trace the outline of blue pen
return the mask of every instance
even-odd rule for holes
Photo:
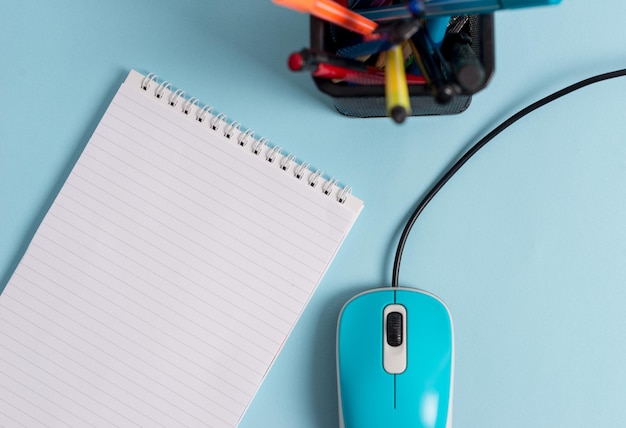
[[[450,16],[438,16],[427,19],[425,24],[434,46],[438,49],[440,48],[444,39],[450,19]]]
[[[420,19],[411,19],[409,20],[402,20],[393,22],[379,26],[375,32],[379,37],[378,39],[361,42],[343,47],[337,50],[337,55],[341,57],[354,58],[375,54],[389,49],[393,46],[400,44],[409,39],[412,35],[416,33],[421,26]]]
[[[445,0],[429,1],[425,2],[421,0],[408,0],[404,4],[375,8],[359,10],[358,12],[365,17],[374,21],[381,22],[398,19],[414,17],[422,17],[427,18],[437,16],[449,16],[469,14],[479,14],[490,13],[502,9],[511,9],[558,4],[562,0]]]

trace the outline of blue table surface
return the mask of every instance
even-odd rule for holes
[[[488,87],[475,96],[468,111],[455,116],[411,117],[400,127],[387,118],[349,119],[335,112],[329,98],[319,93],[308,75],[292,73],[286,67],[287,55],[308,45],[308,16],[275,6],[270,0],[234,3],[226,0],[39,1],[25,0],[0,5],[0,289],[4,286],[50,202],[128,71],[154,72],[318,168],[350,185],[366,206],[241,422],[241,427],[338,427],[335,361],[335,322],[343,302],[358,292],[390,283],[392,260],[400,229],[420,196],[467,147],[516,110],[555,90],[588,76],[626,67],[624,18],[626,2],[566,0],[557,6],[495,13],[496,71]],[[446,301],[454,317],[456,340],[454,427],[555,427],[623,426],[626,419],[626,286],[626,77],[591,86],[536,111],[500,135],[464,167],[433,201],[416,225],[407,245],[400,281],[404,285],[426,289]]]

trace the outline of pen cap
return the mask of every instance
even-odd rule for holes
[[[554,5],[559,4],[561,0],[499,0],[500,5],[504,9],[509,9],[531,7],[537,6]]]

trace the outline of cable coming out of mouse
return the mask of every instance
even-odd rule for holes
[[[474,155],[489,142],[503,131],[523,117],[545,105],[577,90],[596,83],[622,76],[626,76],[626,69],[622,69],[611,72],[600,74],[580,81],[557,91],[527,106],[511,116],[496,127],[490,132],[473,145],[470,149],[461,156],[453,166],[448,169],[441,179],[438,180],[421,200],[416,207],[409,218],[401,235],[399,240],[393,265],[392,278],[392,287],[397,288],[399,279],[401,261],[404,249],[410,233],[418,217],[438,192],[470,158]]]

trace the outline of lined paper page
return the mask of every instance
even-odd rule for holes
[[[264,159],[268,149],[257,155],[237,144],[238,130],[229,140],[223,136],[225,123],[216,131],[190,117],[153,96],[154,86],[145,92],[140,89],[141,75],[133,71],[115,97],[44,220],[0,298],[0,426],[138,426],[235,427],[362,208],[362,202],[351,196],[345,205],[294,176],[293,165],[286,172]]]

